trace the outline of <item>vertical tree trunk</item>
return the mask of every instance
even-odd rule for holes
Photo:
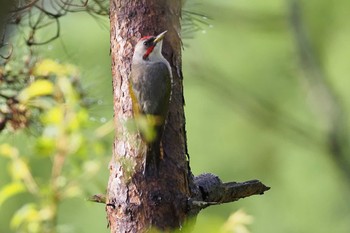
[[[113,156],[109,166],[110,172],[107,194],[107,214],[111,232],[143,232],[151,227],[155,227],[163,230],[178,228],[184,223],[188,211],[186,201],[192,195],[189,187],[193,187],[193,177],[189,169],[186,153],[184,106],[181,64],[181,50],[180,29],[181,1],[169,0],[111,0],[110,5],[111,49],[114,99],[114,116],[116,131]],[[171,64],[174,82],[172,89],[172,97],[168,119],[163,138],[164,157],[160,164],[158,175],[145,178],[143,172],[144,157],[139,153],[140,141],[139,137],[129,132],[124,123],[132,117],[132,108],[127,79],[130,72],[130,65],[134,46],[141,37],[147,35],[155,35],[168,29],[163,45],[163,54]]]

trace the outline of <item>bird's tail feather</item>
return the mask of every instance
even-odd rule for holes
[[[156,141],[148,146],[147,150],[146,159],[145,169],[146,173],[148,171],[154,170],[158,171],[160,162],[162,159],[164,155],[163,149],[161,143],[158,141]]]

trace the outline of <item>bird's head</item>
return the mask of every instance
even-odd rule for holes
[[[141,38],[138,42],[135,47],[133,58],[134,61],[155,61],[160,59],[163,58],[162,53],[161,55],[162,45],[162,41],[167,31],[165,31],[156,36],[146,36]]]

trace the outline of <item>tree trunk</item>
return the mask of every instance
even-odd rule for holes
[[[184,105],[181,65],[180,17],[181,13],[181,1],[167,0],[160,1],[156,0],[111,0],[110,9],[112,70],[114,98],[114,116],[116,129],[113,156],[109,166],[110,170],[110,176],[107,193],[107,213],[111,232],[143,232],[152,226],[163,230],[171,228],[180,228],[187,216],[187,198],[191,196],[190,186],[193,186],[193,178],[189,170],[186,154]],[[130,72],[130,65],[134,46],[141,37],[147,35],[156,35],[165,30],[168,30],[163,43],[163,54],[169,62],[172,68],[173,78],[172,96],[168,118],[163,137],[164,157],[161,161],[157,175],[145,177],[143,173],[144,158],[140,152],[138,144],[143,143],[138,136],[129,132],[125,125],[126,121],[132,117],[132,105],[128,89],[128,83],[127,79]]]
[[[144,232],[152,228],[156,228],[161,230],[180,229],[187,219],[198,214],[200,210],[209,206],[234,201],[255,194],[261,194],[269,188],[257,180],[240,183],[232,182],[224,183],[216,176],[212,174],[202,174],[194,179],[189,166],[186,141],[181,53],[182,46],[180,36],[181,1],[169,0],[110,0],[111,51],[114,101],[114,114],[116,137],[115,136],[113,155],[109,165],[110,173],[106,198],[102,195],[96,195],[91,198],[92,201],[106,203],[107,217],[111,232]],[[142,152],[143,143],[139,135],[128,130],[126,124],[128,120],[132,119],[132,105],[128,85],[128,75],[130,71],[133,49],[136,43],[142,36],[151,35],[156,35],[166,30],[168,31],[163,42],[163,54],[170,64],[172,68],[173,79],[172,94],[169,113],[163,136],[162,143],[164,151],[164,157],[160,162],[158,171],[146,176],[144,174],[144,166],[145,158]]]

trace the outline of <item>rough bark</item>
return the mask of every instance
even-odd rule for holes
[[[193,183],[193,179],[188,169],[186,154],[186,145],[184,127],[185,122],[183,106],[184,102],[182,87],[180,26],[181,2],[170,0],[161,1],[157,0],[111,0],[110,9],[111,35],[111,48],[114,103],[116,134],[113,157],[110,163],[110,176],[107,193],[107,213],[111,232],[143,232],[151,226],[161,229],[178,228],[182,225],[186,217],[187,210],[186,201],[191,194],[189,183]],[[164,157],[160,164],[158,174],[145,178],[143,172],[144,157],[140,150],[142,142],[138,136],[129,132],[125,125],[126,121],[132,117],[132,105],[128,90],[127,78],[130,71],[130,64],[134,46],[141,37],[147,35],[155,35],[168,29],[163,45],[163,54],[171,65],[174,80],[169,114],[163,137]]]
[[[181,46],[180,31],[181,1],[167,0],[111,0],[110,4],[111,50],[114,102],[115,137],[113,155],[109,165],[110,173],[106,198],[102,195],[96,195],[89,199],[96,202],[105,202],[108,220],[111,232],[144,232],[153,227],[163,230],[179,229],[189,217],[194,216],[202,209],[210,205],[233,201],[243,197],[255,194],[261,194],[269,188],[259,182],[245,186],[250,192],[240,186],[235,186],[224,184],[214,175],[203,175],[195,180],[190,170],[187,155],[182,77],[181,64]],[[166,30],[168,31],[163,44],[163,54],[171,65],[173,77],[172,96],[169,113],[162,141],[164,152],[164,157],[161,161],[157,172],[145,177],[143,167],[145,158],[142,152],[143,142],[137,134],[130,131],[126,126],[126,122],[132,118],[132,104],[128,89],[128,83],[127,79],[130,72],[130,65],[134,46],[139,38],[146,35],[155,35]]]
[[[198,176],[194,179],[196,187],[198,187],[200,191],[200,195],[189,199],[188,204],[190,213],[189,216],[196,216],[200,210],[212,205],[217,205],[225,203],[237,201],[237,200],[254,195],[259,195],[264,194],[264,192],[270,189],[258,180],[254,180],[243,182],[231,182],[223,183],[220,178],[213,174],[209,173],[205,173]]]

